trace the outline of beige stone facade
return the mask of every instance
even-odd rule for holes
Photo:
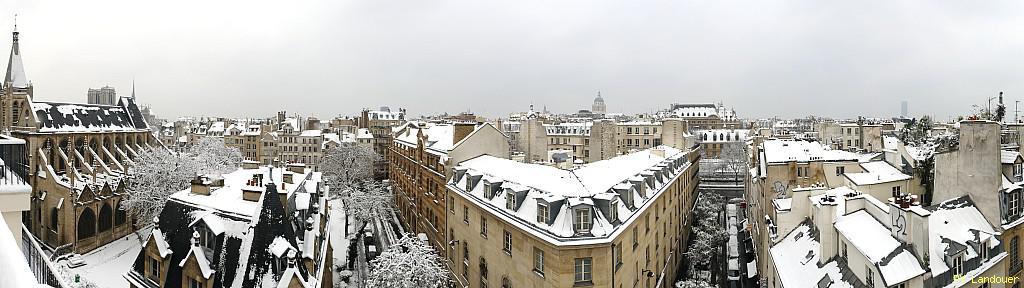
[[[606,207],[615,207],[630,198],[596,196],[592,210],[580,202],[550,198],[565,191],[553,191],[544,197],[552,201],[531,200],[536,191],[527,183],[504,178],[509,169],[499,168],[508,165],[514,169],[558,169],[537,165],[504,163],[488,171],[480,161],[498,161],[491,159],[473,159],[456,167],[456,176],[446,185],[454,200],[448,210],[450,239],[447,259],[459,287],[672,287],[687,238],[689,215],[696,193],[697,152],[689,151],[675,155],[668,167],[677,167],[664,178],[641,180],[618,186],[623,194],[635,187],[650,188],[642,181],[658,181],[657,189],[643,190],[645,196],[629,204],[636,210],[621,210],[621,214],[606,214]],[[590,229],[591,217],[599,216],[614,219],[610,222],[595,218],[593,225],[611,225],[600,233]],[[658,153],[657,148],[620,159],[613,158],[606,161],[619,161],[645,153]],[[571,230],[554,229],[570,223]],[[489,190],[499,186],[495,195],[487,195]],[[552,216],[537,211],[549,211]],[[536,221],[550,221],[551,225]]]
[[[450,168],[455,163],[482,155],[508,158],[509,154],[508,140],[493,125],[464,123],[450,124],[438,124],[419,122],[409,122],[398,129],[388,153],[389,175],[395,196],[395,202],[402,224],[407,231],[426,234],[431,245],[444,256],[447,251],[445,245],[448,233],[445,228],[449,220],[447,211],[452,200],[445,185],[452,173]],[[452,143],[449,145],[431,145],[439,142]]]

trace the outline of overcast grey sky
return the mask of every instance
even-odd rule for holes
[[[926,113],[944,118],[964,112],[1005,90],[1011,117],[1015,99],[1024,100],[1024,1],[532,1],[431,1],[427,0],[299,1],[0,1],[0,28],[4,57],[9,52],[12,17],[17,12],[25,67],[39,100],[85,102],[87,88],[111,85],[127,96],[134,77],[139,101],[151,105],[159,116],[169,118],[186,115],[269,116],[279,110],[324,118],[382,105],[407,108],[412,115],[468,111],[489,117],[525,110],[531,102],[558,113],[587,109],[599,89],[612,112],[637,113],[661,109],[673,102],[723,102],[745,117],[822,115],[836,117],[897,115],[900,100],[909,100],[912,117]]]

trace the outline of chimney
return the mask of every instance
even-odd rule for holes
[[[289,171],[293,173],[297,173],[301,174],[305,172],[305,164],[301,163],[291,163],[287,165],[287,171]]]
[[[259,165],[259,163],[255,161],[251,160],[245,160],[243,161],[242,162],[242,168],[245,169],[257,169]]]
[[[197,175],[196,178],[191,181],[191,193],[199,195],[204,195],[209,196],[211,191],[211,186],[212,182],[208,176],[202,175]]]
[[[474,123],[455,123],[454,126],[453,139],[453,143],[457,143],[465,138],[474,131],[476,124]]]
[[[663,148],[659,148],[655,147],[657,148],[652,148],[650,151],[651,154],[662,158],[665,158],[665,152],[666,152]]]

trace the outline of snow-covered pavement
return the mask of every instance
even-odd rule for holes
[[[126,236],[81,256],[86,265],[70,269],[71,273],[71,281],[73,282],[75,274],[80,275],[80,277],[101,287],[129,287],[128,282],[121,276],[129,270],[141,250],[141,246],[138,237],[134,232]],[[60,265],[66,265],[66,261],[61,261]]]
[[[350,240],[346,237],[348,223],[343,202],[339,199],[330,200],[330,204],[332,208],[330,216],[331,217],[332,227],[330,234],[333,249],[334,265],[343,267],[347,264],[348,249]],[[331,267],[334,277],[334,283],[340,283],[341,279],[337,270],[333,267]]]

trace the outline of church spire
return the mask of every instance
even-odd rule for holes
[[[20,89],[28,88],[29,84],[25,75],[24,68],[22,62],[19,46],[19,33],[17,30],[17,24],[15,19],[13,34],[12,50],[10,55],[4,80],[5,86],[17,89],[22,88]]]

